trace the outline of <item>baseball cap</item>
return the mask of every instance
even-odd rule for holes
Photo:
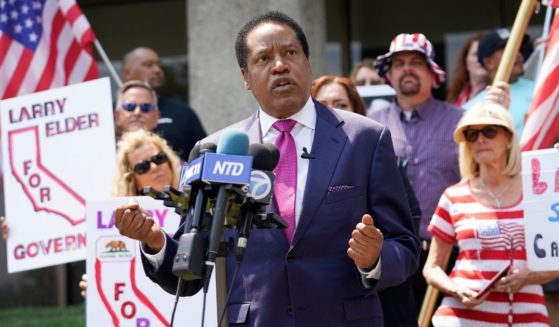
[[[478,50],[477,55],[478,61],[483,67],[483,60],[492,55],[496,51],[500,49],[505,47],[508,40],[510,36],[510,31],[504,28],[498,28],[500,29],[489,30],[480,40],[478,46]],[[526,54],[523,50],[530,41],[529,36],[525,34],[522,41],[521,50],[522,53],[526,60]]]

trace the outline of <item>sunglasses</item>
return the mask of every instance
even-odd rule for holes
[[[139,105],[141,112],[145,113],[153,111],[155,108],[154,104],[142,102],[142,103],[129,102],[127,103],[122,103],[121,108],[122,106],[122,109],[128,112],[133,112]]]
[[[480,129],[468,129],[463,131],[464,138],[465,138],[467,142],[473,143],[477,141],[479,137],[480,132],[487,139],[493,139],[497,135],[499,127],[495,125],[490,125],[484,127]]]
[[[159,166],[160,165],[164,163],[168,162],[168,158],[165,152],[159,152],[151,157],[149,160],[143,160],[137,163],[133,168],[133,172],[137,174],[137,175],[141,175],[147,173],[151,168],[151,162],[152,162]]]

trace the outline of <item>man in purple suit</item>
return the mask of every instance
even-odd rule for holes
[[[254,18],[241,29],[236,40],[236,53],[246,88],[251,90],[259,105],[257,113],[232,126],[245,130],[251,143],[271,142],[277,144],[281,151],[280,166],[295,152],[291,163],[280,170],[276,168],[277,178],[274,188],[282,187],[282,193],[274,192],[274,209],[290,222],[288,230],[256,229],[252,231],[246,253],[236,280],[232,280],[234,255],[228,258],[228,285],[234,285],[228,305],[229,323],[247,326],[383,326],[382,310],[377,291],[403,282],[417,270],[419,249],[396,163],[389,130],[364,116],[328,108],[310,97],[312,76],[306,38],[300,26],[288,16],[277,12],[270,12]],[[148,276],[172,294],[176,291],[177,277],[170,273],[178,242],[166,235],[132,204],[117,209],[115,222],[122,234],[141,241],[145,269]],[[199,291],[201,283],[188,281],[183,296]],[[216,143],[219,132],[202,141]],[[293,180],[285,177],[294,172]]]

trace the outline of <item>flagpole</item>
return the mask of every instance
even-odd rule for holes
[[[499,66],[493,81],[493,85],[500,81],[504,81],[508,83],[514,62],[514,61],[519,50],[526,30],[532,14],[536,6],[537,0],[523,0],[520,6],[512,28],[510,36],[506,44],[500,65]]]
[[[94,43],[95,47],[108,69],[113,79],[119,88],[123,84],[120,78],[110,60],[106,54],[106,53],[97,38],[96,40],[95,38]]]

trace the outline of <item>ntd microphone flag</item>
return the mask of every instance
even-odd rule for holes
[[[202,172],[202,180],[206,182],[238,184],[245,185],[250,183],[250,176],[252,165],[252,156],[229,155],[217,153],[209,153],[204,156],[204,160]]]

